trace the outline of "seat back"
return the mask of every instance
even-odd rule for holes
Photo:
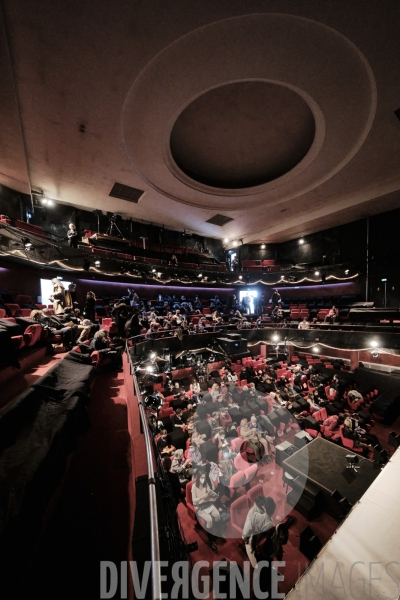
[[[233,475],[230,479],[229,486],[231,488],[237,488],[245,484],[246,479],[245,475],[242,470],[241,472],[240,469],[238,472]]]
[[[247,516],[249,509],[249,502],[247,496],[243,496],[235,500],[230,506],[231,526],[241,537],[243,529]]]
[[[249,508],[250,508],[254,505],[255,499],[259,496],[265,495],[264,494],[264,492],[263,485],[259,484],[250,489],[247,493],[247,497],[249,502]]]
[[[243,458],[241,454],[238,454],[234,459],[234,465],[238,470],[243,471],[244,471],[249,467],[249,463]]]

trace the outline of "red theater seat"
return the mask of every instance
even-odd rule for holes
[[[18,304],[4,303],[4,307],[5,306],[10,310],[13,317],[16,316],[20,316],[21,312],[20,306]]]
[[[249,509],[249,502],[247,496],[242,496],[233,502],[230,506],[231,528],[237,533],[239,538],[242,538],[243,529],[247,516]]]
[[[26,346],[30,347],[34,345],[39,341],[41,337],[42,329],[41,325],[37,324],[32,324],[27,327],[23,335],[24,342]]]

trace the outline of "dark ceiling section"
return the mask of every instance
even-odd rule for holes
[[[208,223],[219,226],[221,227],[230,222],[234,220],[233,218],[225,216],[220,214],[216,214],[216,215],[206,221]]]
[[[278,178],[294,168],[305,156],[313,143],[315,132],[315,124],[311,110],[301,97],[286,87],[262,82],[240,82],[219,87],[199,97],[186,108],[178,118],[172,130],[170,142],[172,155],[179,168],[192,179],[209,186],[228,189],[237,189],[257,186]]]
[[[140,199],[144,193],[144,191],[139,189],[135,188],[116,182],[113,186],[108,196],[128,201],[135,203],[138,203]]]

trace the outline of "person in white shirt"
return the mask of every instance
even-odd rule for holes
[[[310,323],[308,322],[306,317],[304,317],[302,321],[299,323],[298,328],[299,329],[305,330],[310,328]]]
[[[273,523],[272,518],[276,508],[275,501],[270,497],[258,496],[253,507],[249,510],[243,529],[242,535],[248,557],[253,568],[256,568],[257,562],[252,546],[252,536],[254,536],[267,531],[274,526]]]

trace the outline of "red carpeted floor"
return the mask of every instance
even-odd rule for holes
[[[77,448],[70,457],[67,472],[61,485],[55,494],[45,514],[42,531],[25,577],[20,597],[35,597],[43,600],[55,597],[62,600],[100,598],[100,560],[106,560],[118,563],[127,559],[128,546],[130,542],[128,484],[130,465],[130,444],[127,426],[127,410],[123,393],[124,385],[122,373],[98,375],[94,382],[88,411],[92,424],[91,429],[78,440]]]
[[[251,487],[262,483],[264,490],[264,494],[272,496],[276,502],[275,523],[289,514],[297,517],[297,524],[290,530],[289,541],[284,550],[284,559],[286,566],[278,569],[284,577],[284,581],[280,583],[279,591],[286,594],[290,591],[299,577],[304,571],[309,560],[299,551],[300,533],[309,524],[324,546],[327,543],[339,526],[338,522],[332,517],[324,513],[319,517],[310,522],[286,503],[286,496],[285,489],[282,484],[282,469],[273,462],[258,469],[257,474],[251,483]],[[204,560],[210,563],[224,559],[235,561],[240,565],[244,560],[248,560],[242,539],[230,538],[230,524],[226,531],[227,540],[224,544],[220,539],[217,539],[217,552],[213,551],[209,545],[205,531],[189,517],[185,504],[181,502],[178,508],[178,514],[182,524],[187,543],[197,541],[199,549],[191,554],[193,562]],[[400,434],[400,417],[391,427],[376,423],[371,432],[376,435],[384,448],[393,451],[387,444],[389,432],[394,430]],[[200,575],[208,576],[208,567],[203,567],[200,571]],[[285,439],[293,440],[293,433],[289,433]],[[213,585],[210,581],[210,590]]]

